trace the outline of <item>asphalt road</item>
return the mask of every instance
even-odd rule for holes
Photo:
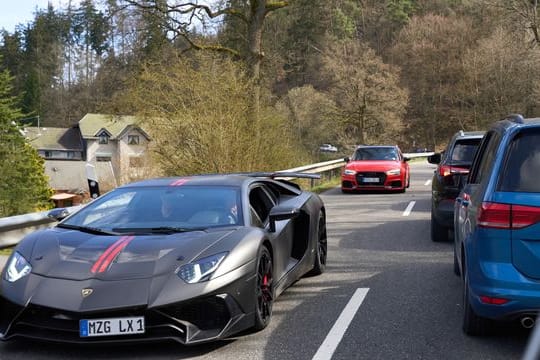
[[[328,221],[329,251],[327,272],[320,276],[302,279],[280,296],[274,306],[274,316],[268,328],[258,333],[248,333],[226,341],[191,347],[171,343],[121,346],[84,346],[49,344],[18,340],[0,344],[0,359],[222,359],[226,360],[261,359],[295,360],[384,359],[520,359],[530,333],[516,326],[498,327],[490,337],[476,338],[465,336],[461,331],[461,282],[452,272],[452,243],[432,243],[429,236],[430,202],[430,180],[434,167],[425,163],[412,163],[411,187],[405,194],[363,194],[345,195],[335,188],[322,195],[327,207]]]

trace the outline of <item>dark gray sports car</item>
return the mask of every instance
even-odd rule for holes
[[[46,340],[82,343],[135,341],[172,339],[185,344],[221,339],[246,329],[261,330],[270,322],[274,299],[289,286],[306,274],[320,275],[326,267],[327,243],[324,205],[318,195],[300,189],[297,185],[277,178],[287,176],[314,177],[310,174],[260,174],[212,175],[148,180],[123,186],[111,191],[62,220],[63,212],[57,209],[50,213],[61,221],[53,228],[32,233],[21,241],[10,258],[2,274],[0,293],[0,338],[4,340],[19,336]]]

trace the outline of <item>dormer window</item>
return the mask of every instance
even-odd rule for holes
[[[128,144],[131,145],[139,145],[139,136],[137,135],[128,135]]]
[[[101,131],[98,135],[99,140],[99,144],[108,144],[110,135],[105,131]]]

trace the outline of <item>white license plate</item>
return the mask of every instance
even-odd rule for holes
[[[380,179],[378,178],[363,178],[362,181],[364,183],[376,183],[380,181]]]
[[[128,335],[145,333],[145,326],[144,317],[125,317],[123,318],[88,319],[83,319],[79,321],[80,329],[80,337],[105,336]]]

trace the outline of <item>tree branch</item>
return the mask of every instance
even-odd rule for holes
[[[265,8],[266,10],[266,14],[268,14],[270,12],[277,10],[281,8],[287,7],[289,4],[289,2],[287,1],[274,1],[276,2],[271,2],[267,4],[266,4]]]

